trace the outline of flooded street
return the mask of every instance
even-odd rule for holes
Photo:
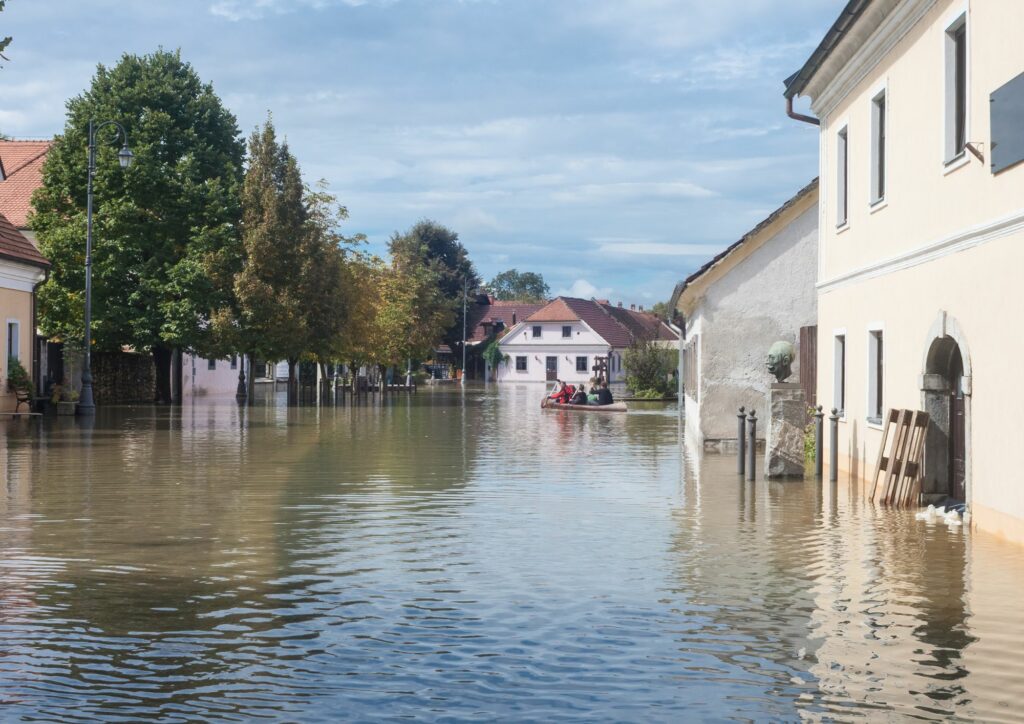
[[[683,461],[676,410],[655,405],[620,415],[541,411],[538,386],[421,391],[415,397],[316,409],[201,401],[181,409],[103,408],[92,426],[68,417],[0,422],[0,720],[202,720],[266,718],[309,721],[349,718],[612,720],[918,718],[1017,721],[1024,691],[1024,553],[993,538],[866,506],[846,488],[817,483],[742,483],[729,456]]]

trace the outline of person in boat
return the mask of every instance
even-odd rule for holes
[[[569,401],[570,404],[579,405],[585,405],[589,403],[584,384],[580,384],[576,389]]]
[[[608,405],[613,404],[614,400],[611,391],[609,390],[607,381],[602,381],[597,393],[597,405]]]
[[[572,389],[560,380],[556,380],[555,386],[552,392],[549,396],[549,399],[556,404],[563,404],[569,401],[572,394]]]

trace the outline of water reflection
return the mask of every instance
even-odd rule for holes
[[[1024,691],[1024,618],[1019,610],[1024,568],[1018,549],[866,506],[844,486],[739,481],[730,458],[683,459],[676,411],[656,406],[620,416],[541,411],[535,386],[439,391],[316,409],[200,400],[184,409],[107,408],[89,425],[63,418],[5,423],[0,455],[0,701],[5,719],[140,718],[191,719],[472,718],[624,720],[845,718],[856,713],[1011,720],[1011,706]]]

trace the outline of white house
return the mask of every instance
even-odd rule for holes
[[[227,359],[206,359],[184,353],[182,363],[182,392],[183,398],[226,395],[236,395],[239,378],[239,365],[245,365],[245,358],[237,355]],[[249,371],[247,367],[245,371],[247,376]]]
[[[572,383],[584,382],[595,376],[597,367],[603,363],[609,383],[624,382],[622,355],[636,340],[645,339],[675,345],[679,336],[662,321],[652,314],[612,306],[605,301],[559,297],[509,329],[499,342],[499,346],[508,359],[497,371],[497,382],[544,382],[558,379]]]
[[[750,231],[678,285],[669,304],[684,317],[683,370],[686,445],[693,451],[704,449],[723,451],[733,448],[737,435],[737,413],[739,407],[753,408],[762,420],[767,416],[767,396],[773,379],[765,367],[768,350],[776,340],[790,341],[798,350],[789,382],[803,382],[810,404],[814,391],[814,364],[800,370],[800,328],[815,328],[817,309],[816,277],[818,238],[818,182],[816,178]],[[804,343],[810,348],[814,345],[815,333],[804,333]]]

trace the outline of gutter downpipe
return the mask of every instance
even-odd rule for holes
[[[30,348],[32,359],[31,367],[33,372],[36,376],[34,383],[37,395],[45,395],[45,390],[41,386],[43,379],[43,372],[39,355],[39,336],[37,322],[37,294],[39,287],[48,281],[50,274],[50,268],[46,268],[42,271],[44,275],[42,280],[33,285],[33,290],[31,296],[31,328],[32,338]],[[28,410],[31,412],[31,403]]]
[[[671,321],[666,320],[666,324],[677,334],[677,399],[682,412],[683,398],[683,360],[682,356],[683,344],[685,337],[685,321],[680,320],[681,323],[679,327]]]
[[[807,115],[798,113],[793,110],[793,98],[790,96],[786,96],[786,114],[789,118],[809,124],[820,126],[820,120],[814,117]]]

